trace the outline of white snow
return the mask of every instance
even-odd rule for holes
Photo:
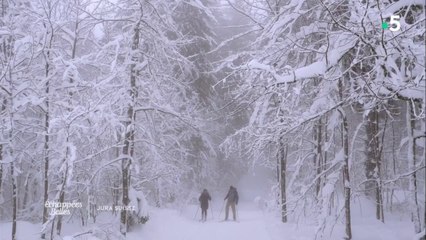
[[[224,211],[219,217],[221,206],[221,202],[213,204],[213,218],[210,208],[208,212],[208,221],[204,223],[197,221],[200,217],[199,210],[195,220],[194,215],[197,210],[197,206],[188,206],[185,210],[180,213],[176,210],[164,209],[156,209],[150,216],[150,220],[139,230],[129,234],[129,239],[140,239],[142,236],[144,240],[219,240],[310,240],[314,239],[316,226],[304,223],[297,223],[294,219],[287,223],[281,223],[280,217],[268,212],[261,211],[254,203],[242,203],[238,208],[238,213],[239,221],[235,222],[231,221],[221,222],[224,217]],[[408,221],[389,215],[386,225],[374,219],[374,216],[367,214],[363,215],[359,205],[354,204],[353,209],[354,220],[353,229],[354,235],[353,240],[396,240],[409,239],[413,238],[412,227]],[[331,240],[338,240],[343,239],[344,233],[344,225],[338,222],[332,235],[325,238]],[[375,207],[367,202],[363,202],[363,209],[364,213],[370,212]]]
[[[215,211],[215,219],[210,216],[208,221],[204,223],[191,219],[195,211],[194,207],[189,209],[193,210],[180,215],[176,211],[170,210],[160,210],[151,215],[151,220],[137,233],[130,234],[137,236],[144,236],[144,239],[149,240],[165,240],[176,239],[197,240],[202,239],[206,240],[215,239],[220,239],[224,240],[229,239],[268,239],[268,233],[265,222],[263,220],[261,212],[254,210],[244,210],[239,213],[240,218],[240,222],[229,221],[225,222],[220,222],[217,218],[219,212]],[[199,212],[197,218],[197,220],[201,214]],[[212,214],[210,210],[208,214]],[[224,213],[222,213],[222,219]]]

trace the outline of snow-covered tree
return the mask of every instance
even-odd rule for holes
[[[282,153],[285,144],[280,143],[285,136],[289,139],[301,138],[300,142],[291,141],[289,153],[295,161],[286,168],[272,156],[269,161],[277,162],[278,169],[296,168],[289,177],[289,191],[297,186],[293,185],[296,179],[305,183],[298,195],[317,194],[320,208],[318,223],[320,227],[317,234],[321,234],[331,201],[332,194],[342,190],[346,227],[346,239],[352,239],[350,213],[351,191],[356,185],[349,180],[355,172],[353,160],[354,140],[357,136],[359,129],[351,118],[360,112],[354,108],[361,108],[361,115],[377,114],[377,109],[385,109],[389,101],[411,102],[420,106],[420,112],[424,112],[424,89],[425,85],[424,62],[424,28],[424,2],[400,1],[396,2],[308,1],[262,1],[228,2],[234,10],[246,16],[252,23],[252,31],[258,34],[250,51],[240,52],[230,56],[222,64],[244,75],[245,81],[234,94],[242,104],[248,104],[251,114],[249,123],[228,139],[225,145],[238,144],[243,138],[253,161],[273,144],[276,153]],[[375,138],[366,140],[368,150],[374,154],[375,167],[368,167],[368,177],[374,176],[377,199],[381,200],[380,145],[379,139],[381,134],[377,124],[370,121],[366,136]],[[398,34],[382,29],[380,24],[393,14],[401,15],[402,31]],[[313,176],[307,174],[302,170],[308,167],[317,173]],[[334,160],[326,160],[325,156],[334,151]],[[416,233],[420,232],[419,221],[415,219]],[[313,159],[314,165],[306,165],[308,159]],[[415,175],[416,168],[411,170],[410,179]],[[424,123],[424,113],[418,119]],[[342,184],[336,181],[340,173]],[[378,211],[383,202],[378,200]],[[239,59],[243,62],[235,64],[235,59]],[[300,151],[299,148],[308,148],[308,151]],[[378,218],[383,218],[382,213],[378,212]],[[313,135],[313,141],[305,136]],[[299,197],[292,195],[297,203]],[[415,196],[410,201],[415,205]],[[293,203],[288,198],[287,203]],[[281,201],[282,207],[286,201]]]

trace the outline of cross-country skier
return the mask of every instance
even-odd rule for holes
[[[209,206],[209,202],[211,199],[211,197],[207,189],[204,189],[202,193],[199,198],[200,205],[202,210],[202,221],[206,221],[207,219],[207,210]]]
[[[230,206],[232,208],[233,216],[233,220],[236,221],[236,205],[238,205],[239,196],[236,188],[232,186],[230,186],[229,190],[224,200],[226,200],[227,199],[225,215],[225,221],[228,220],[229,210]]]

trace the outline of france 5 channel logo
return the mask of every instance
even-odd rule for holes
[[[389,22],[386,21],[382,22],[382,29],[387,30],[389,30],[395,32],[400,30],[401,29],[401,25],[400,20],[399,22],[400,16],[398,15],[391,15],[390,18]]]

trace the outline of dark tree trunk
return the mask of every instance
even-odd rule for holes
[[[0,196],[2,195],[2,187],[3,181],[2,183],[3,177],[3,163],[1,163],[1,162],[3,159],[3,144],[0,144]],[[0,109],[0,114],[1,116],[4,110],[5,112],[7,102],[6,97],[2,102],[2,107]],[[2,208],[0,208],[0,217],[2,214]]]
[[[350,187],[349,164],[349,146],[348,125],[346,117],[347,116],[342,116],[342,120],[343,142],[344,158],[343,175],[344,197],[345,201],[344,205],[345,211],[345,231],[346,235],[345,239],[348,240],[352,239],[351,220],[350,201],[351,191]]]
[[[378,164],[375,151],[376,152],[378,141],[378,127],[376,123],[376,110],[371,110],[367,116],[366,123],[365,128],[366,126],[366,152],[365,171],[366,177],[368,181],[367,181],[365,185],[365,189],[367,196],[371,197],[375,197],[375,191],[377,187],[376,183],[377,173],[377,164]]]
[[[13,123],[14,119],[13,108],[13,95],[11,90],[10,101],[10,120],[11,127],[9,131],[9,140],[10,156],[12,157],[12,161],[10,165],[10,169],[12,194],[12,240],[16,240],[17,238],[16,233],[17,235],[17,202],[18,202],[16,178],[15,173],[15,163],[16,159],[14,157],[13,140],[14,132],[13,134],[14,128]],[[9,79],[11,87],[11,89],[13,89],[12,85],[12,75],[10,69],[9,71]]]
[[[316,176],[320,176],[322,169],[322,120],[320,117],[314,128],[314,134],[313,132],[314,137],[315,149],[314,162],[314,166],[316,174]],[[316,197],[319,195],[321,187],[321,178],[318,178],[315,183]]]
[[[49,92],[49,81],[47,81],[45,95],[46,93],[46,107],[45,111],[44,128],[44,157],[43,186],[43,216],[42,223],[45,224],[48,220],[49,216],[48,215],[48,210],[44,203],[48,202],[49,180],[49,141],[49,102],[48,98]],[[46,66],[46,76],[47,78],[49,65],[47,63]],[[45,237],[45,233],[42,233],[41,238],[44,239]]]
[[[132,63],[130,66],[130,97],[132,100],[128,107],[127,114],[127,119],[125,123],[126,131],[124,140],[123,155],[126,156],[122,161],[122,203],[124,207],[127,207],[130,201],[129,197],[130,177],[130,172],[131,160],[134,153],[133,148],[135,131],[134,127],[135,117],[134,107],[136,102],[137,96],[137,89],[136,85],[137,71],[136,67],[137,57],[133,55],[132,59]],[[120,231],[125,237],[128,230],[128,219],[129,217],[126,210],[121,210],[120,217],[121,222]],[[133,41],[132,46],[132,52],[136,51],[139,47],[140,23],[139,21],[134,29]]]
[[[12,240],[16,240],[17,236],[16,237],[17,231],[17,205],[18,201],[17,190],[17,182],[15,174],[15,169],[16,159],[14,155],[14,146],[13,142],[14,134],[14,100],[14,95],[13,88],[14,90],[12,75],[12,70],[8,69],[8,74],[10,87],[9,104],[9,117],[10,127],[8,139],[9,151],[10,155],[12,159],[10,165],[11,184],[12,196],[12,230],[11,234],[12,236]],[[13,41],[14,39],[10,37],[9,46],[13,46]],[[12,52],[9,57],[12,57]]]
[[[279,160],[280,166],[279,164],[280,172],[280,179],[279,177],[280,182],[281,204],[281,208],[282,214],[281,212],[282,218],[282,222],[285,223],[287,222],[287,208],[286,201],[287,203],[286,190],[286,170],[287,158],[288,146],[285,142],[285,139],[282,137],[280,137],[279,150]]]
[[[57,218],[58,219],[57,222],[56,231],[57,235],[60,235],[61,234],[62,226],[62,215],[58,215]],[[61,204],[61,206],[63,202],[64,204],[65,196],[65,192],[63,191],[60,192],[59,201]]]
[[[17,238],[16,233],[17,235],[17,190],[15,173],[15,164],[13,160],[11,164],[11,169],[12,189],[12,240],[16,240]]]
[[[44,120],[44,140],[43,153],[44,159],[43,182],[43,216],[42,223],[46,224],[49,218],[48,214],[48,210],[45,204],[48,200],[49,184],[49,144],[50,122],[49,124],[50,118],[50,82],[51,81],[47,80],[45,86],[45,95],[46,101],[45,99]],[[49,79],[50,69],[50,50],[53,44],[53,39],[54,35],[52,25],[49,30],[46,27],[46,35],[48,35],[50,30],[50,34],[49,43],[45,57],[45,71],[44,76],[45,74],[46,79]],[[43,239],[45,239],[45,232],[42,232],[41,237]]]
[[[416,170],[415,172],[416,164],[416,146],[414,132],[416,126],[415,125],[414,107],[412,102],[407,102],[407,113],[406,115],[407,125],[408,145],[407,154],[409,170],[412,173],[409,178],[410,209],[411,209],[412,220],[414,224],[414,229],[416,234],[422,232],[419,210],[417,191],[417,187]]]
[[[349,166],[349,140],[348,123],[346,114],[343,108],[338,109],[341,116],[342,122],[341,126],[342,130],[343,159],[344,163],[342,170],[343,172],[343,178],[344,198],[345,220],[345,234],[346,232],[345,240],[352,240],[351,217],[350,203],[351,193],[350,183]],[[344,92],[342,80],[339,80],[338,84],[339,92],[339,96],[342,101]]]
[[[383,203],[383,199],[381,185],[381,152],[381,147],[379,123],[379,112],[376,106],[367,114],[366,133],[367,138],[366,141],[366,154],[365,171],[367,182],[365,186],[367,195],[375,199],[376,211],[376,219],[384,222]]]
[[[63,162],[63,164],[65,164],[64,174],[63,174],[61,186],[59,194],[59,203],[62,205],[65,201],[65,193],[67,185],[68,176],[69,166],[68,159],[70,152],[70,150],[68,146],[66,149],[66,153],[65,158]],[[57,235],[60,235],[61,234],[62,222],[62,215],[58,215],[57,218],[58,219],[57,222],[56,231]],[[69,135],[66,140],[67,144],[69,141]],[[53,229],[53,224],[52,227]]]
[[[395,135],[395,131],[394,124],[392,121],[391,125],[392,133],[392,168],[393,176],[396,176],[396,163],[395,142],[396,140]],[[392,211],[393,207],[393,201],[394,191],[394,187],[392,187],[390,197],[390,211]]]

